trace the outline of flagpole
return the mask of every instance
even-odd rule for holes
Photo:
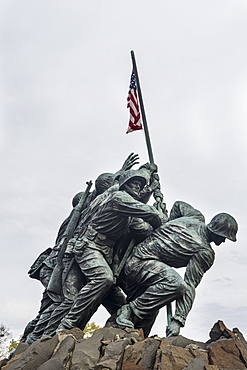
[[[154,160],[152,148],[150,138],[147,122],[144,107],[142,96],[140,83],[137,68],[134,51],[132,49],[131,51],[131,56],[132,60],[133,68],[135,75],[137,85],[137,89],[140,107],[142,119],[146,142],[148,151],[149,159],[150,164],[154,164]],[[170,325],[172,316],[172,307],[171,303],[170,303],[166,305],[167,311],[167,325]]]
[[[141,112],[142,120],[145,136],[148,152],[149,158],[149,162],[152,164],[154,164],[154,159],[152,149],[149,132],[146,117],[144,107],[139,79],[136,62],[135,59],[134,51],[132,49],[131,54],[131,56],[132,60],[133,68],[135,75],[137,85],[137,89],[140,107]]]

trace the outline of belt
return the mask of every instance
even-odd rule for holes
[[[111,247],[113,247],[113,246],[115,242],[114,240],[110,239],[105,235],[98,232],[90,226],[89,226],[83,236],[84,241],[86,239],[99,245],[103,245]]]

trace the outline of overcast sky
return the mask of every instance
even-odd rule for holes
[[[49,246],[53,246],[58,227],[71,211],[71,200],[76,193],[85,189],[87,180],[94,180],[101,172],[116,172],[130,152],[139,153],[142,164],[148,161],[143,132],[137,132],[126,135],[128,119],[126,100],[131,70],[130,49],[135,50],[155,161],[158,165],[168,210],[176,200],[186,201],[202,211],[208,223],[218,212],[228,212],[236,218],[239,224],[238,243],[227,242],[221,247],[213,246],[216,252],[216,260],[212,268],[207,272],[198,288],[194,305],[181,334],[192,339],[207,341],[211,327],[220,319],[231,329],[237,326],[247,338],[247,299],[246,290],[247,240],[246,191],[247,133],[247,2],[243,0],[151,0],[103,0],[0,0],[1,66],[0,94],[1,104],[0,149],[1,159],[1,190],[0,321],[6,325],[15,336],[21,335],[26,323],[36,316],[43,290],[40,282],[29,278],[26,272],[38,255]],[[165,336],[166,314],[163,308],[151,333]],[[108,315],[102,307],[93,318],[98,325],[103,325]]]

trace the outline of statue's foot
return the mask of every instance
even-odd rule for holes
[[[66,330],[69,330],[73,328],[69,328],[62,325],[58,325],[60,326],[56,329],[56,333]]]
[[[132,321],[132,311],[129,305],[128,304],[123,306],[117,311],[117,314],[116,323],[119,325],[127,327],[134,328],[134,324]]]
[[[40,336],[36,336],[35,334],[31,333],[27,336],[27,337],[25,341],[28,345],[30,345],[36,341],[36,340],[40,339]]]
[[[66,320],[65,322],[65,320],[61,322],[56,330],[56,333],[64,330],[69,330],[75,327],[75,325],[71,322],[69,321],[71,320]]]

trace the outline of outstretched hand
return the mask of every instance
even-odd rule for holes
[[[174,336],[178,336],[180,332],[181,323],[180,325],[179,321],[173,319],[169,325],[167,326],[166,331],[166,335],[167,337]]]
[[[139,155],[137,154],[131,153],[127,158],[124,163],[122,167],[122,170],[126,171],[127,170],[131,169],[134,165],[139,163]]]

